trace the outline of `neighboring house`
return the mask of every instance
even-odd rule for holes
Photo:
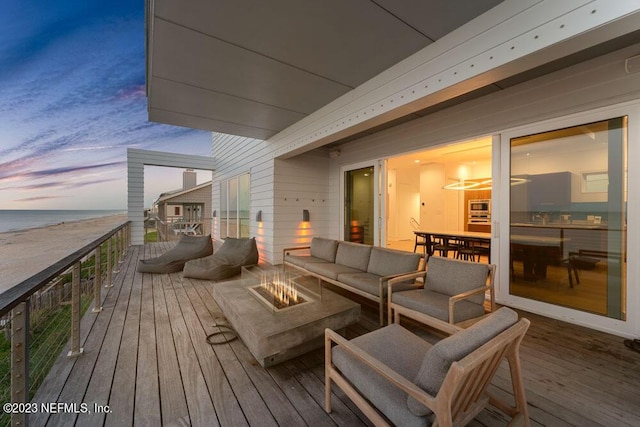
[[[158,198],[153,204],[160,224],[158,228],[164,241],[189,230],[201,235],[211,234],[211,191],[212,185],[211,181],[196,186],[196,173],[187,169],[183,174],[183,188],[163,193]]]
[[[640,337],[640,168],[640,68],[640,3],[629,1],[534,2],[507,0],[461,27],[392,62],[385,70],[350,82],[342,68],[359,73],[368,63],[349,65],[347,54],[335,60],[337,50],[365,42],[366,18],[381,15],[374,2],[361,3],[363,28],[315,26],[323,14],[297,14],[290,10],[260,11],[271,16],[234,17],[234,2],[217,2],[217,10],[201,20],[204,9],[192,13],[178,7],[152,11],[149,24],[148,89],[150,120],[212,130],[212,210],[219,212],[212,233],[216,240],[234,234],[256,236],[262,259],[277,265],[282,262],[282,249],[308,243],[313,236],[363,241],[390,247],[390,236],[400,240],[412,237],[410,223],[426,228],[467,230],[472,214],[469,208],[476,199],[491,200],[478,218],[486,220],[480,226],[491,232],[491,261],[497,265],[496,302],[626,336]],[[584,295],[595,308],[567,304],[563,297],[584,290],[591,274],[599,271],[593,295]],[[570,288],[566,273],[582,251],[600,256],[579,265],[582,282]],[[216,19],[232,22],[246,19],[261,37],[248,38],[246,28],[218,25]],[[295,43],[279,49],[278,41],[291,40],[287,25],[273,25],[270,17],[281,24],[290,22],[300,32]],[[524,280],[520,268],[532,259],[537,282]],[[130,204],[134,241],[140,240],[137,223],[136,198]],[[389,18],[389,41],[400,35],[390,32],[401,16],[411,19],[413,14],[395,14]],[[307,37],[318,43],[308,52],[290,49],[293,45],[304,47]],[[249,219],[247,232],[231,220],[242,215]],[[546,287],[544,274],[558,271],[558,281]],[[368,56],[386,53],[380,40],[374,45]],[[144,153],[135,152],[135,168],[142,169]],[[319,36],[314,39],[303,31],[316,28]],[[311,99],[318,90],[330,99]],[[387,7],[412,7],[401,1]],[[483,154],[479,162],[471,157],[471,152]],[[321,3],[304,2],[309,7],[323,7]],[[351,28],[360,34],[341,34]],[[327,8],[340,9],[334,1]]]

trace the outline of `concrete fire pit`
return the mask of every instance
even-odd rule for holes
[[[299,290],[311,300],[300,306],[296,306],[283,310],[274,310],[268,307],[251,293],[250,288],[260,284],[260,278],[251,274],[244,274],[242,279],[213,284],[213,296],[228,321],[259,363],[266,368],[323,346],[324,332],[325,328],[336,330],[344,329],[347,325],[357,322],[360,312],[360,305],[350,300],[325,289],[314,289],[298,284]]]

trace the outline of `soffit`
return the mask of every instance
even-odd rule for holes
[[[164,0],[156,0],[148,13],[147,83],[149,119],[165,123],[266,139],[291,125],[498,4],[502,0],[408,0],[400,2],[392,0],[322,0],[278,0],[270,1],[196,0],[186,3]]]

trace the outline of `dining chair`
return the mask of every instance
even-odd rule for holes
[[[429,252],[428,248],[429,242],[427,239],[427,235],[423,233],[419,232],[414,232],[415,236],[414,253],[416,252],[418,247],[422,246],[423,253],[423,257],[426,259]]]

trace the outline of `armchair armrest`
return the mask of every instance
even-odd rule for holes
[[[334,372],[337,373],[333,365],[331,358],[331,344],[332,342],[342,347],[359,361],[368,366],[381,376],[411,396],[430,409],[435,412],[438,411],[436,399],[424,390],[389,367],[353,343],[349,341],[330,329],[325,329],[325,344],[326,376],[335,378]]]
[[[409,317],[413,320],[447,335],[452,335],[464,329],[459,326],[419,312],[399,305],[394,305],[390,307],[389,313],[391,316],[391,310],[393,310],[395,314],[396,323],[398,322],[401,315]]]
[[[287,256],[287,252],[303,250],[308,250],[312,247],[308,246],[302,246],[300,247],[296,247],[284,248],[283,251],[283,261],[285,256],[286,254]]]
[[[384,281],[387,281],[387,297],[388,317],[388,321],[389,325],[392,322],[391,309],[392,296],[393,286],[399,283],[404,282],[408,280],[415,279],[421,277],[425,278],[426,274],[426,270],[418,270],[413,272],[405,274],[399,275],[382,277],[380,280],[380,295],[383,296],[383,291]]]
[[[490,290],[489,286],[485,285],[485,286],[473,289],[453,296],[449,298],[448,306],[449,316],[449,323],[454,324],[454,305],[458,302],[478,294],[485,293]]]

